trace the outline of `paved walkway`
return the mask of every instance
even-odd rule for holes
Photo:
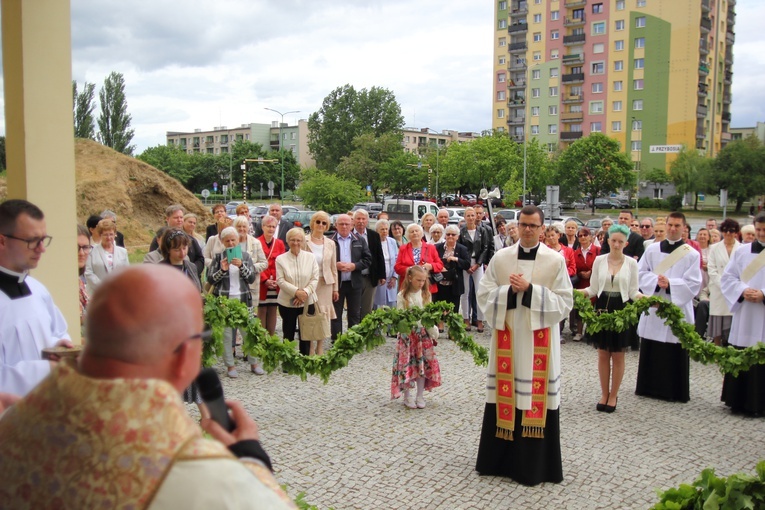
[[[734,416],[718,401],[723,378],[716,367],[691,363],[691,401],[686,404],[667,403],[634,396],[638,352],[628,352],[624,383],[616,412],[610,415],[594,411],[599,394],[595,350],[586,344],[569,342],[563,346],[563,396],[561,418],[564,482],[528,488],[504,478],[478,476],[474,469],[484,402],[485,369],[474,365],[471,357],[448,340],[441,340],[437,348],[444,385],[426,394],[427,409],[407,410],[399,400],[391,401],[389,391],[394,342],[391,338],[386,345],[354,357],[346,368],[336,372],[326,386],[316,377],[301,383],[300,378],[277,372],[258,377],[246,370],[248,366],[239,360],[240,379],[226,379],[222,366],[218,366],[227,397],[239,399],[260,425],[262,442],[273,460],[277,476],[293,496],[305,491],[307,501],[322,508],[349,509],[538,509],[557,508],[576,509],[647,508],[658,501],[655,490],[693,481],[703,468],[714,467],[721,476],[741,471],[753,473],[755,464],[765,457],[764,420]],[[475,337],[484,347],[489,343],[488,332]]]

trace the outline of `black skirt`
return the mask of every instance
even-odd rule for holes
[[[558,483],[563,481],[560,441],[559,410],[548,410],[543,439],[526,437],[522,437],[521,432],[522,411],[516,409],[514,441],[496,438],[496,404],[486,403],[476,465],[476,470],[480,475],[501,476],[508,477],[523,485],[532,486],[547,482]]]
[[[588,335],[589,339],[588,342],[598,349],[605,350],[611,352],[622,352],[629,348],[631,344],[631,338],[634,328],[630,328],[620,333],[604,330]],[[614,293],[610,294],[603,292],[597,299],[595,306],[595,310],[606,310],[610,313],[615,311],[622,310],[625,306],[619,293]]]
[[[754,416],[761,416],[765,415],[765,365],[753,365],[747,372],[741,372],[735,377],[730,374],[726,374],[724,378],[721,400],[735,413],[741,413]],[[734,346],[737,350],[743,348]]]
[[[684,403],[689,401],[689,356],[680,344],[666,343],[644,338],[641,343],[636,389],[636,395],[671,401],[675,401]]]

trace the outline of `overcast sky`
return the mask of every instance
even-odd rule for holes
[[[72,24],[73,80],[95,82],[97,91],[111,70],[124,74],[129,112],[132,116],[137,152],[165,142],[165,131],[209,130],[215,126],[235,127],[250,122],[270,123],[279,117],[263,108],[301,112],[284,117],[291,124],[318,109],[324,97],[334,88],[349,83],[358,89],[379,86],[392,90],[401,105],[407,126],[478,132],[491,126],[491,83],[494,1],[434,0],[262,0],[176,1],[72,0]],[[765,121],[765,33],[760,26],[765,16],[765,3],[761,0],[738,0],[733,88],[732,127],[753,126],[756,121]],[[4,120],[0,119],[0,132],[4,132]]]

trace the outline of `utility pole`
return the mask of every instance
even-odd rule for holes
[[[281,185],[280,200],[283,205],[284,187],[284,157],[282,143],[282,129],[284,116],[288,114],[295,113],[301,113],[298,111],[291,111],[283,113],[271,108],[263,108],[273,112],[281,116],[281,120],[279,124],[279,147],[281,159]]]

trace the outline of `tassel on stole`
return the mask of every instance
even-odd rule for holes
[[[498,438],[509,441],[513,441],[513,431],[505,428],[497,427],[495,436]]]

